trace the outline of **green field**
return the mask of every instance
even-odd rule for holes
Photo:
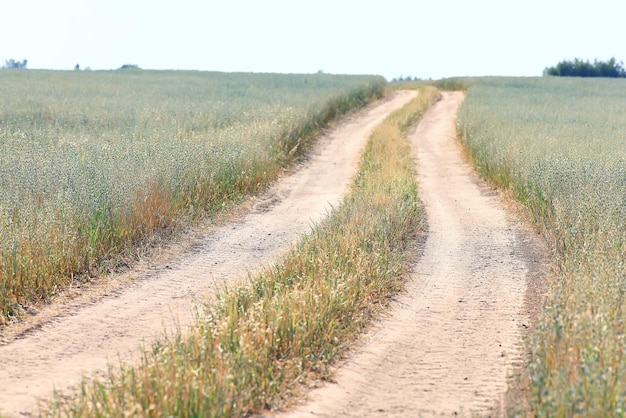
[[[487,78],[469,81],[468,96],[459,113],[458,130],[480,172],[495,184],[512,191],[522,204],[528,208],[538,225],[546,230],[557,259],[556,276],[531,339],[528,378],[531,416],[623,416],[626,412],[626,299],[626,81],[617,79],[543,78]]]
[[[121,262],[121,255],[131,258],[139,245],[148,245],[151,239],[196,219],[212,215],[246,195],[263,189],[280,171],[303,151],[312,135],[332,119],[381,95],[385,82],[381,77],[365,76],[240,74],[170,71],[131,70],[73,72],[0,70],[0,323],[20,310],[20,305],[36,299],[45,298],[78,277],[116,268]]]
[[[0,82],[0,322],[15,313],[20,304],[46,297],[82,274],[95,274],[112,268],[158,235],[216,214],[251,193],[262,190],[307,147],[307,140],[329,120],[382,94],[385,82],[379,77],[207,73],[150,71],[64,72],[2,70]],[[557,266],[544,305],[528,343],[528,358],[517,405],[511,405],[510,414],[538,416],[623,416],[626,412],[626,247],[626,84],[625,80],[557,78],[480,78],[444,81],[442,88],[467,87],[467,97],[459,112],[457,132],[479,172],[495,185],[509,191],[526,209],[554,251]],[[228,292],[188,336],[157,342],[138,366],[113,372],[107,382],[86,383],[70,404],[57,397],[50,415],[119,415],[130,405],[149,409],[155,404],[161,415],[185,413],[245,414],[268,408],[289,390],[289,380],[304,373],[321,373],[398,284],[405,262],[406,241],[422,226],[417,190],[401,130],[435,99],[433,90],[423,90],[419,100],[394,115],[371,139],[351,196],[276,266],[257,278],[252,287]],[[193,398],[197,386],[213,390],[201,399]],[[165,399],[183,399],[185,404],[168,404]]]

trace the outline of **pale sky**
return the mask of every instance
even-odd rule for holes
[[[0,0],[0,66],[8,59],[28,60],[28,68],[72,70],[76,64],[93,69],[114,69],[126,64],[135,64],[144,69],[187,69],[221,71],[300,73],[379,74],[388,78],[412,76],[435,79],[453,76],[540,76],[544,68],[565,59],[607,60],[613,56],[619,61],[626,61],[626,1],[596,0],[592,2],[537,0],[227,0]]]

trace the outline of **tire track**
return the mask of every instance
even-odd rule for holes
[[[508,213],[498,195],[480,182],[463,156],[455,139],[456,110],[464,98],[462,92],[443,93],[442,99],[427,112],[409,137],[417,166],[420,194],[426,209],[429,231],[422,255],[416,263],[405,293],[394,302],[389,316],[375,325],[349,359],[337,371],[336,382],[310,393],[311,402],[300,406],[286,416],[362,417],[449,416],[502,416],[508,377],[522,361],[521,334],[531,321],[525,302],[527,282],[537,270],[537,249],[543,246],[517,219]]]

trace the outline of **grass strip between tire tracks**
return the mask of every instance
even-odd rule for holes
[[[310,235],[304,237],[274,266],[255,277],[248,286],[225,290],[198,317],[196,325],[188,334],[165,337],[154,343],[136,366],[112,366],[107,381],[83,382],[78,391],[68,397],[57,394],[44,414],[48,416],[240,416],[277,408],[298,392],[300,384],[329,377],[329,367],[386,302],[390,294],[401,289],[403,275],[408,264],[409,245],[416,233],[423,229],[423,214],[419,201],[415,173],[404,131],[438,98],[438,92],[433,87],[420,87],[420,95],[404,107],[390,115],[372,134],[362,158],[362,163],[351,193]]]

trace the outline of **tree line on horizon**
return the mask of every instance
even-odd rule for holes
[[[25,58],[21,61],[13,59],[8,59],[10,60],[5,60],[5,64],[2,66],[0,68],[13,69],[26,69],[28,62]],[[133,69],[140,69],[138,65],[134,64],[123,64],[118,70]],[[74,70],[78,71],[82,69],[79,64],[75,64]],[[90,67],[85,67],[84,70],[90,70]]]
[[[555,66],[545,68],[542,75],[547,76],[576,77],[597,77],[620,78],[626,78],[626,70],[622,61],[619,62],[613,57],[606,61],[594,60],[593,64],[588,60],[584,60],[577,58],[573,60],[564,60],[560,62]],[[27,65],[28,61],[25,59],[21,61],[10,59],[5,61],[5,64],[1,68],[25,69]],[[406,77],[401,76],[390,81],[393,82],[402,82],[419,81],[419,78],[410,76]],[[136,65],[132,65],[126,64],[118,69],[140,68]],[[76,70],[81,70],[78,64],[73,68]]]
[[[606,62],[597,60],[592,63],[587,60],[585,61],[577,58],[572,61],[565,60],[558,63],[556,66],[547,68],[543,71],[545,76],[598,77],[621,78],[626,78],[626,71],[623,62],[619,62],[613,57]]]
[[[27,65],[28,62],[25,58],[23,61],[19,61],[12,59],[8,59],[10,60],[6,60],[4,66],[1,68],[25,69]]]

